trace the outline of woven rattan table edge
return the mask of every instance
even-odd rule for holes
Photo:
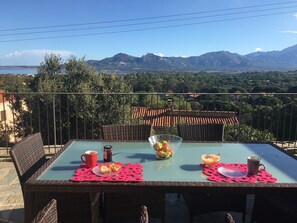
[[[140,192],[148,189],[155,190],[178,192],[182,192],[192,190],[208,190],[223,191],[231,188],[235,191],[243,193],[257,193],[257,190],[262,188],[267,189],[267,192],[276,190],[284,192],[292,192],[292,190],[297,190],[297,183],[248,183],[242,182],[238,183],[234,182],[230,183],[226,182],[187,182],[173,181],[169,182],[165,181],[148,181],[136,183],[120,182],[115,183],[111,182],[74,182],[67,180],[38,180],[37,178],[75,141],[79,141],[108,142],[105,140],[72,139],[35,173],[25,184],[25,190],[30,192],[43,191],[48,191],[48,190],[56,192],[98,192],[102,191],[107,192],[128,192],[132,190],[134,192]],[[272,143],[262,142],[249,142],[249,144],[268,144],[297,160],[297,157]],[[145,142],[142,140],[132,141],[135,142]],[[265,190],[261,190],[262,193],[265,193]],[[197,144],[202,142],[193,142]]]

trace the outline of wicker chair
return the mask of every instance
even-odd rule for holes
[[[42,210],[38,212],[37,216],[33,219],[32,223],[57,223],[58,221],[57,211],[57,207],[56,200],[52,199]]]
[[[36,216],[39,210],[47,204],[52,199],[57,199],[58,205],[57,204],[59,222],[90,222],[99,220],[99,208],[100,194],[78,193],[37,193],[34,197],[33,207],[26,207],[32,209],[32,215]],[[10,150],[10,154],[16,169],[24,197],[24,183],[47,161],[44,150],[42,138],[40,133],[36,133],[26,137],[14,145]]]
[[[133,125],[104,125],[102,126],[103,134],[103,139],[106,140],[113,140],[126,141],[143,140],[147,140],[149,136],[150,138],[151,129],[151,125],[145,124],[137,124]]]
[[[224,129],[224,124],[178,124],[177,127],[179,136],[183,138],[184,141],[204,141],[209,142],[216,141],[218,142],[223,141]]]
[[[139,208],[143,205],[147,206],[150,211],[150,216],[153,218],[161,218],[164,223],[165,215],[165,193],[159,193],[146,191],[140,194],[136,193],[104,193],[104,220],[109,223],[114,222],[119,222],[124,220],[137,219],[139,218]],[[151,125],[141,124],[139,125],[107,125],[102,127],[103,132],[104,140],[129,141],[135,141],[140,140],[142,141],[147,140],[150,135],[151,129]]]
[[[246,195],[238,194],[225,194],[211,193],[195,192],[197,193],[186,194],[182,194],[185,200],[189,210],[190,216],[190,222],[193,222],[195,216],[200,214],[217,211],[235,211],[243,213],[243,220],[245,220],[246,206]],[[183,138],[184,141],[219,142],[223,141],[224,128],[224,124],[181,124],[177,126],[179,136]]]
[[[18,177],[21,185],[22,191],[24,194],[24,184],[47,160],[44,150],[42,138],[40,133],[34,133],[36,134],[30,135],[14,145],[9,152],[10,152],[11,157],[15,166]]]
[[[141,212],[140,219],[139,223],[149,223],[149,219],[147,207],[143,205],[141,207]]]

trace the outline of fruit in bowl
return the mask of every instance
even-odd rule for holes
[[[220,155],[218,154],[204,154],[201,156],[203,163],[204,161],[204,164],[210,167],[213,167],[220,162]]]
[[[167,134],[161,134],[159,135],[154,135],[148,138],[149,141],[151,146],[155,151],[156,157],[159,159],[167,159],[171,158],[179,147],[182,142],[182,138],[178,136]]]

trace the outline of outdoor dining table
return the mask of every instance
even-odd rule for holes
[[[101,192],[120,193],[141,193],[147,191],[155,191],[167,193],[200,192],[204,192],[250,194],[256,194],[281,193],[295,195],[297,194],[297,164],[296,157],[271,143],[207,143],[183,142],[172,158],[164,160],[157,159],[153,150],[148,142],[139,141],[131,142],[105,141],[89,140],[71,140],[60,150],[41,168],[25,183],[25,222],[29,222],[32,218],[32,208],[38,193],[54,193],[58,192],[85,193]],[[143,181],[139,182],[107,182],[103,181],[93,182],[74,182],[70,180],[82,163],[80,157],[86,150],[94,150],[98,152],[98,162],[103,163],[103,149],[104,145],[112,145],[113,149],[113,162],[120,162],[124,164],[131,163],[137,163],[143,165]],[[278,180],[274,183],[251,182],[216,182],[208,180],[201,165],[201,154],[220,154],[221,159],[220,163],[240,163],[247,164],[247,156],[257,156],[261,157],[261,163],[265,165],[266,170]]]

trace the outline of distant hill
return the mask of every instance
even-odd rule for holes
[[[250,71],[280,71],[293,70],[297,69],[297,45],[295,45],[280,51],[258,52],[245,55],[240,55],[236,53],[231,53],[227,51],[210,52],[199,56],[183,57],[163,57],[150,53],[147,54],[141,57],[136,57],[121,53],[118,54],[112,57],[99,60],[88,60],[87,63],[93,66],[100,71],[132,72],[143,71],[229,71],[233,72]]]

